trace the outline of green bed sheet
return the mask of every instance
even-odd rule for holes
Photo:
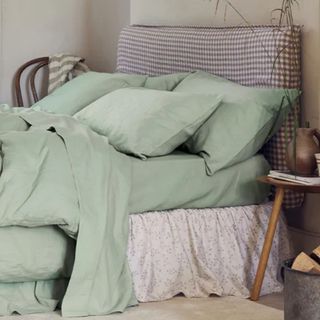
[[[222,170],[211,176],[206,175],[204,159],[198,156],[177,151],[169,155],[162,157],[150,158],[144,161],[136,158],[131,159],[133,165],[132,170],[133,178],[132,189],[129,204],[129,209],[130,213],[181,208],[197,208],[218,207],[235,206],[257,204],[262,202],[267,198],[269,191],[269,187],[256,181],[256,177],[267,174],[271,167],[262,155],[257,155],[245,161],[231,167]]]

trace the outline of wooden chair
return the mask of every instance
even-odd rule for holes
[[[29,75],[27,79],[28,79],[29,84],[31,91],[31,92],[34,104],[35,103],[39,101],[39,95],[37,91],[35,82],[38,71],[49,64],[49,57],[40,57],[42,58],[37,58],[29,61],[23,64],[17,71],[14,78],[15,90],[16,97],[17,101],[19,107],[24,107],[24,103],[21,88],[21,81],[22,75],[26,69],[27,69],[32,66],[34,66]],[[85,62],[85,59],[81,59],[80,62]]]
[[[37,91],[35,82],[36,76],[39,70],[49,64],[49,57],[42,57],[40,58],[34,59],[27,62],[20,67],[17,71],[14,79],[15,87],[15,91],[17,102],[19,107],[23,107],[24,103],[21,88],[21,79],[22,75],[26,69],[34,65],[33,69],[31,71],[30,75],[28,79],[32,95],[35,104],[39,99],[39,95]]]

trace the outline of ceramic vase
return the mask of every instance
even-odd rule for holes
[[[298,128],[296,131],[296,139],[291,141],[287,147],[286,160],[287,166],[291,173],[302,176],[309,176],[313,175],[316,169],[317,165],[315,157],[315,153],[320,153],[320,132],[318,129],[302,128]],[[294,151],[294,144],[296,144],[296,151]]]

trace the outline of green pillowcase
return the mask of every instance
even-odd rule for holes
[[[7,283],[56,279],[66,277],[70,277],[73,267],[75,247],[75,241],[65,235],[65,233],[57,227],[50,226],[50,227],[27,228],[19,227],[0,227],[0,250],[1,254],[0,261],[0,283]]]
[[[145,83],[144,87],[150,89],[162,90],[167,91],[171,91],[183,80],[191,73],[177,73],[175,74],[171,74],[154,77],[148,77],[148,78]]]
[[[128,88],[126,89],[120,89],[102,97],[75,115],[75,118],[86,124],[98,133],[107,136],[111,144],[118,150],[125,153],[132,154],[144,159],[148,156],[158,156],[168,154],[188,139],[217,108],[220,103],[220,96],[211,96],[180,93],[176,93],[164,91],[141,88]]]
[[[184,146],[189,152],[201,155],[205,160],[207,168],[207,172],[210,176],[217,171],[248,159],[258,152],[267,141],[280,127],[292,104],[288,102],[288,98],[293,104],[301,92],[297,90],[271,89],[265,89],[246,87],[207,73],[199,71],[190,75],[179,84],[174,90],[174,92],[186,92],[191,93],[221,95],[223,100],[221,106],[195,134],[188,140]]]
[[[147,78],[147,76],[139,75],[128,75],[119,73],[115,74],[92,72],[88,72],[72,80],[56,90],[51,94],[41,100],[32,106],[34,110],[60,114],[73,115],[83,108],[104,95],[117,89],[128,87],[140,87],[144,85]]]

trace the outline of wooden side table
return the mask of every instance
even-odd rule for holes
[[[253,288],[251,292],[251,300],[256,301],[259,299],[266,268],[270,253],[276,229],[281,212],[281,208],[283,201],[285,190],[290,190],[295,191],[301,193],[320,193],[320,185],[316,185],[310,186],[294,183],[263,176],[256,179],[259,181],[276,187],[276,193],[272,211],[271,215],[269,219],[269,223],[267,231],[264,242],[263,249],[261,254]]]

